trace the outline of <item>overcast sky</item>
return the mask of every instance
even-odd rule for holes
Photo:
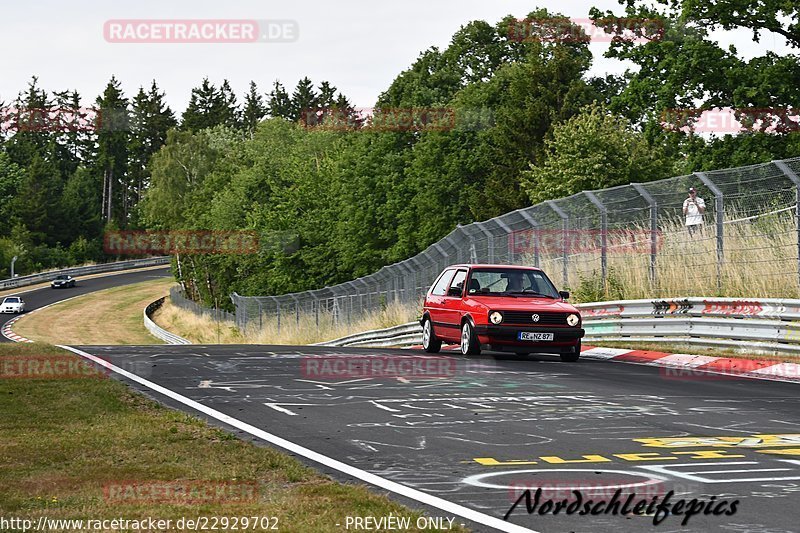
[[[316,83],[326,79],[340,89],[358,107],[371,107],[380,93],[429,46],[446,47],[452,34],[469,21],[481,19],[494,24],[508,13],[520,19],[539,6],[575,18],[587,18],[590,5],[623,13],[615,0],[537,0],[400,0],[304,0],[285,1],[253,0],[140,0],[129,2],[48,0],[8,3],[2,7],[4,25],[0,37],[3,52],[0,101],[10,102],[34,74],[46,90],[78,89],[86,106],[92,103],[113,73],[122,83],[126,94],[131,97],[141,85],[148,86],[153,78],[167,94],[168,103],[180,114],[189,100],[190,90],[206,76],[217,84],[227,77],[240,98],[252,78],[265,93],[277,78],[291,90],[299,79],[306,75]],[[104,22],[115,19],[243,19],[296,21],[300,38],[289,43],[209,44],[152,44],[107,42],[103,34]],[[751,44],[749,33],[717,32],[721,44],[735,43],[744,56],[760,55],[766,48],[786,52],[774,36],[766,36],[760,45]],[[592,44],[595,61],[592,73],[623,72],[626,65],[600,57],[607,44]]]

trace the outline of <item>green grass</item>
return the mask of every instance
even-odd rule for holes
[[[211,516],[278,516],[280,531],[339,531],[346,515],[383,516],[390,514],[412,517],[412,522],[421,515],[359,485],[336,483],[282,452],[242,441],[192,416],[165,408],[108,377],[32,379],[0,377],[0,511],[1,517],[85,519],[141,519],[148,516],[176,520],[182,517]],[[102,487],[112,484],[136,483],[149,484],[157,482],[190,483],[206,487],[224,483],[256,485],[255,498],[187,503],[179,501],[153,502],[132,498],[112,500],[106,498]],[[50,345],[37,344],[0,344],[0,361],[31,356],[80,358]]]

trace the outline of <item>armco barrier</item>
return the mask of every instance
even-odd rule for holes
[[[150,317],[158,309],[163,305],[166,297],[162,297],[151,303],[144,309],[143,316],[144,324],[147,330],[156,337],[164,341],[168,344],[191,344],[190,341],[167,331],[155,324]]]
[[[43,282],[51,281],[57,276],[62,274],[69,275],[74,277],[93,274],[102,273],[169,264],[170,258],[169,256],[124,261],[79,267],[70,268],[52,271],[8,279],[0,280],[0,289],[14,288],[32,285]]]
[[[800,355],[800,300],[776,299],[693,298],[612,301],[576,305],[581,312],[587,341],[625,341],[677,343],[732,348],[744,348],[756,351]],[[326,346],[408,346],[421,344],[421,327],[416,321],[391,328],[365,332],[318,344]]]

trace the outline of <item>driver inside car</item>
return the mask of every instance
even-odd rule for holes
[[[507,279],[507,283],[506,292],[519,292],[523,291],[523,272],[510,272]]]

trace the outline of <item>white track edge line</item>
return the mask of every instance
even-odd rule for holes
[[[202,413],[284,449],[370,484],[441,510],[496,529],[513,533],[538,533],[538,532],[503,520],[406,486],[357,468],[274,435],[188,398],[162,386],[140,377],[114,365],[103,359],[69,346],[59,345],[59,347],[77,354],[121,375]]]

